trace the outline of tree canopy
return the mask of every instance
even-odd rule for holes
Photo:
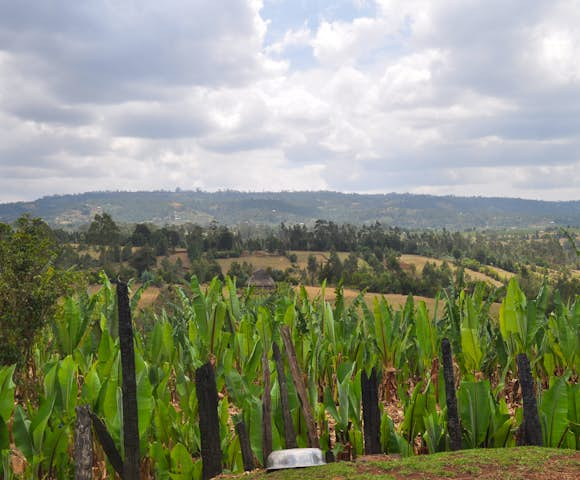
[[[42,328],[53,313],[58,299],[70,289],[76,276],[72,271],[58,268],[55,262],[58,256],[59,248],[54,235],[46,223],[39,219],[22,216],[13,226],[0,223],[0,364],[24,363],[27,358],[36,333]]]

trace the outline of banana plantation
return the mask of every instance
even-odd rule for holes
[[[279,289],[274,293],[237,290],[235,280],[226,277],[223,283],[216,279],[202,288],[194,277],[189,288],[178,288],[161,312],[136,312],[141,288],[131,294],[134,332],[134,354],[138,425],[139,474],[141,478],[180,479],[203,478],[202,444],[196,374],[203,365],[210,365],[215,377],[221,467],[224,472],[242,472],[247,465],[262,466],[268,452],[293,446],[320,446],[329,459],[351,458],[365,454],[367,421],[362,408],[365,382],[375,378],[379,419],[376,428],[380,452],[406,456],[451,450],[442,353],[442,342],[451,346],[461,449],[511,447],[521,443],[524,415],[518,371],[518,355],[525,354],[529,360],[543,446],[580,449],[580,298],[565,304],[544,287],[535,298],[526,298],[514,279],[503,291],[499,311],[493,297],[486,297],[483,288],[468,292],[443,291],[432,310],[409,297],[405,306],[395,311],[384,298],[369,305],[363,294],[347,304],[338,287],[333,305],[325,301],[324,285],[320,296],[309,299],[305,290]],[[101,289],[93,295],[83,293],[64,299],[49,328],[35,342],[30,360],[25,367],[4,366],[0,371],[0,430],[1,470],[5,478],[74,478],[75,425],[80,408],[87,408],[109,436],[118,457],[127,458],[124,445],[123,398],[118,306],[114,286],[103,276]],[[100,441],[92,440],[94,478],[113,478],[118,470]]]

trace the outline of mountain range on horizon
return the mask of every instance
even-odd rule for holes
[[[494,197],[465,197],[391,193],[385,194],[363,194],[322,191],[245,192],[228,190],[214,192],[177,190],[173,191],[140,191],[136,192],[108,191],[48,196],[32,201],[0,204],[0,222],[9,223],[26,214],[42,218],[53,227],[72,229],[88,224],[96,214],[105,212],[110,214],[116,222],[125,223],[149,222],[157,225],[194,223],[206,225],[213,221],[230,226],[246,223],[272,225],[302,223],[311,224],[320,219],[341,223],[361,224],[379,222],[383,224],[411,229],[440,228],[459,230],[475,228],[484,229],[570,227],[580,227],[580,201],[548,201]]]

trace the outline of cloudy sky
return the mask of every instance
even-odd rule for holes
[[[215,0],[0,0],[0,202],[34,199],[42,195],[100,190],[194,189],[287,190],[326,189],[353,192],[400,192],[521,197],[554,200],[580,200],[580,0]]]

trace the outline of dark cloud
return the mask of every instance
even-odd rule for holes
[[[210,125],[208,120],[199,112],[185,112],[178,108],[172,111],[170,107],[166,109],[160,110],[154,107],[146,108],[142,112],[122,113],[111,117],[109,127],[112,133],[117,136],[122,136],[153,139],[163,139],[196,137],[208,131]]]
[[[118,101],[122,99],[147,97],[153,84],[161,88],[186,84],[237,85],[254,77],[258,68],[256,52],[260,41],[254,30],[254,13],[247,2],[240,1],[220,2],[188,2],[172,0],[161,3],[151,0],[120,2],[108,2],[101,0],[39,2],[35,0],[14,1],[1,1],[0,38],[0,49],[15,53],[22,61],[20,67],[25,75],[42,76],[46,85],[60,100],[98,103]]]

